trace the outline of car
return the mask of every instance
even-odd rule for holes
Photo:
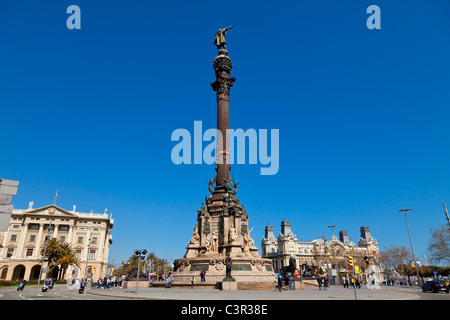
[[[428,281],[422,285],[422,290],[423,292],[430,291],[437,293],[441,291],[446,291],[444,292],[449,293],[449,286],[445,284],[445,282],[441,280],[430,280],[432,281]]]

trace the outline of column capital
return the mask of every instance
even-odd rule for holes
[[[229,76],[231,72],[232,66],[232,62],[228,55],[228,51],[220,50],[218,56],[214,60],[213,67],[215,71],[216,79],[215,83],[211,83],[212,89],[217,92],[217,101],[222,100],[229,101],[229,97],[230,88],[234,85],[235,78],[230,78]]]

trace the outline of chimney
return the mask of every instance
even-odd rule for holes
[[[265,229],[265,234],[264,238],[268,240],[272,238],[276,238],[274,236],[273,230],[273,226],[266,226]]]
[[[340,241],[344,243],[349,242],[347,231],[340,231],[339,233],[339,237]]]
[[[282,221],[281,226],[281,234],[285,235],[286,236],[290,234],[292,234],[290,222],[288,221]]]
[[[361,238],[367,240],[372,239],[372,235],[371,237],[369,227],[365,226],[366,227],[362,226],[360,229],[361,234]]]

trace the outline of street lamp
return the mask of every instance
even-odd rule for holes
[[[136,250],[134,251],[135,253],[138,257],[137,273],[137,277],[136,288],[135,293],[137,294],[139,278],[139,271],[141,259],[141,254],[145,256],[147,254],[147,250],[145,249],[141,249],[143,250]]]
[[[443,215],[446,219],[447,221],[447,225],[446,223],[447,227],[449,227],[450,229],[450,220],[446,205],[445,203],[443,204],[445,212]]]
[[[86,260],[86,264],[85,271],[84,280],[86,283],[87,285],[87,275],[88,265],[88,261],[90,253],[90,250],[91,240],[89,237],[88,241],[87,252]]]
[[[40,280],[42,275],[43,267],[46,254],[47,246],[50,239],[50,235],[49,237],[51,226],[51,221],[53,220],[50,220],[50,223],[47,229],[48,230],[48,234],[45,238],[45,243],[44,252],[41,264],[40,272],[38,280],[38,285],[40,284]],[[47,272],[46,273],[47,275]]]
[[[411,210],[413,209],[409,208],[407,209],[403,209],[399,210],[399,212],[403,212],[404,214],[407,227],[409,237],[412,251],[413,256],[416,270],[416,272],[418,280],[418,284],[420,285],[420,277],[419,275],[417,262],[414,251],[410,233],[409,226],[408,224],[406,212]]]
[[[338,268],[336,253],[336,246],[335,246],[333,251],[335,260],[335,269],[336,273],[335,284],[338,284],[339,279]],[[333,228],[337,227],[335,226],[337,225],[330,225],[332,226],[327,226],[331,229],[332,235],[332,239],[334,235],[333,231]]]

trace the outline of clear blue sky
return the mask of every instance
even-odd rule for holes
[[[213,60],[217,52],[212,42],[216,31],[224,26],[234,25],[227,35],[227,45],[233,64],[232,76],[237,79],[231,93],[230,128],[280,129],[280,169],[275,176],[260,176],[260,165],[234,165],[232,170],[239,185],[238,196],[249,212],[252,236],[259,247],[265,225],[273,225],[278,235],[282,219],[290,220],[298,240],[310,241],[330,232],[327,225],[336,224],[335,232],[347,230],[352,241],[358,242],[360,226],[368,226],[381,247],[410,246],[404,218],[397,210],[404,208],[413,208],[408,218],[417,256],[425,254],[431,229],[443,223],[443,202],[450,204],[450,108],[450,4],[447,0],[425,1],[183,1],[60,1],[2,0],[0,4],[0,134],[1,138],[0,177],[21,181],[19,191],[13,202],[16,208],[26,208],[31,200],[38,207],[52,203],[57,189],[59,206],[69,209],[75,204],[80,212],[112,212],[115,220],[110,257],[117,264],[131,255],[135,249],[147,249],[166,259],[182,258],[192,233],[198,209],[208,192],[207,183],[214,173],[213,165],[174,165],[171,161],[171,132],[179,127],[192,130],[194,121],[203,121],[204,130],[216,125],[216,100],[209,83],[214,81]],[[73,3],[81,8],[81,30],[67,30],[67,7]],[[381,8],[381,30],[368,30],[366,8],[373,3]]]

